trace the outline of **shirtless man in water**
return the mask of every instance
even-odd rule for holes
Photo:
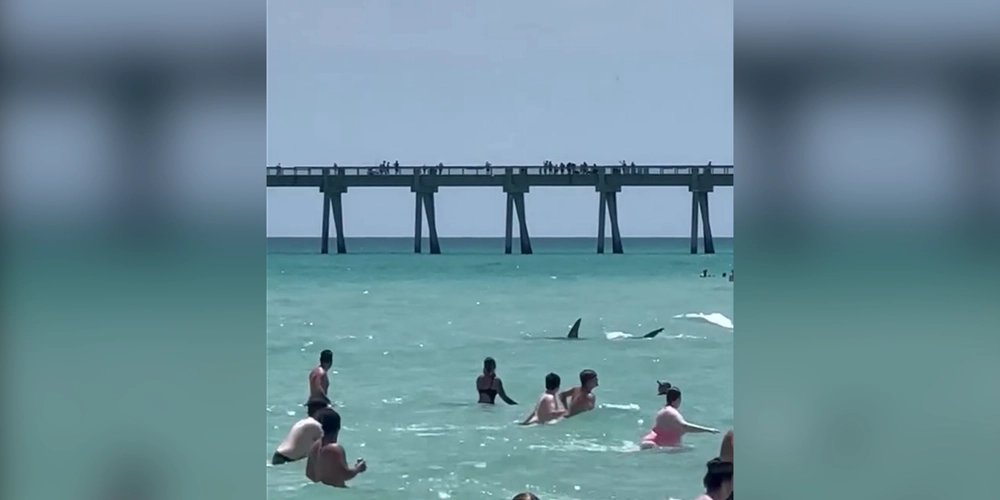
[[[543,424],[557,420],[565,416],[567,412],[564,408],[560,408],[558,404],[558,392],[561,382],[560,377],[554,373],[549,373],[545,378],[545,390],[539,399],[534,409],[521,425],[539,424]]]
[[[312,481],[335,487],[346,488],[346,482],[367,470],[366,462],[362,459],[358,459],[353,466],[348,466],[344,449],[337,441],[341,424],[341,417],[334,409],[328,408],[319,412],[317,416],[321,424],[323,432],[323,437],[313,445],[308,455],[305,473],[306,477]]]
[[[309,375],[309,397],[324,397],[328,398],[329,381],[327,373],[332,365],[332,351],[328,350],[323,350],[320,355],[320,360],[319,365],[312,370]]]
[[[596,407],[596,398],[592,391],[598,386],[598,379],[595,371],[587,369],[580,372],[580,386],[572,388],[559,394],[558,397],[564,408],[568,410],[566,417],[571,417],[580,413],[592,410]]]
[[[277,448],[272,458],[272,465],[278,465],[297,461],[306,457],[312,446],[316,442],[323,436],[321,424],[316,418],[317,413],[329,407],[328,400],[324,397],[313,397],[307,403],[307,417],[299,421],[293,425],[288,435]]]

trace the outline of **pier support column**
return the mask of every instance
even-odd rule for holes
[[[612,238],[612,250],[614,254],[623,254],[623,249],[618,221],[617,202],[617,192],[610,192],[606,195],[608,207],[608,213],[610,218]]]
[[[597,254],[603,254],[605,249],[605,231],[606,217],[610,219],[612,244],[612,252],[616,254],[624,253],[618,222],[617,199],[617,193],[621,191],[621,187],[618,174],[607,175],[599,170],[596,191],[600,194],[599,205],[599,212]]]
[[[715,252],[710,223],[708,198],[709,192],[701,192],[699,195],[700,207],[703,229],[703,246],[705,254],[714,254]]]
[[[323,195],[323,212],[321,242],[321,254],[329,254],[330,215],[332,210],[336,232],[337,254],[346,254],[346,247],[343,223],[342,195],[347,191],[347,187],[337,181],[336,176],[330,176],[324,171],[324,180],[320,190]]]
[[[704,250],[706,254],[715,254],[714,243],[711,232],[708,204],[708,196],[714,189],[711,167],[704,167],[700,168],[693,168],[689,189],[692,197],[690,254],[698,254],[698,220],[700,211],[703,223]]]
[[[339,190],[336,190],[332,193],[328,194],[332,207],[336,234],[337,254],[346,254],[346,245],[343,222],[343,212],[342,199],[343,191]]]
[[[322,202],[323,209],[322,223],[321,240],[321,254],[328,254],[329,240],[330,212],[330,198],[329,193],[323,191],[323,204]]]
[[[414,253],[421,253],[422,233],[422,220],[424,215],[426,215],[431,254],[440,254],[440,248],[439,241],[436,229],[436,220],[434,202],[434,194],[438,189],[434,186],[424,186],[412,186],[411,190],[415,195],[415,216],[414,249]]]
[[[512,254],[512,249],[513,219],[514,205],[513,197],[508,193],[506,197],[506,216],[505,239],[505,254]]]
[[[698,254],[698,231],[699,211],[698,192],[692,190],[691,195],[692,202],[691,211],[691,222],[690,245],[690,254]]]
[[[605,246],[605,230],[606,208],[606,194],[603,192],[600,193],[599,208],[598,239],[597,244],[597,254],[603,254]]]
[[[526,215],[524,193],[513,193],[508,196],[513,196],[515,206],[519,222],[521,254],[533,254],[526,219]]]
[[[421,253],[422,231],[422,203],[423,199],[421,193],[417,192],[415,195],[415,220],[414,243],[414,253]]]
[[[533,254],[526,218],[525,195],[529,190],[527,184],[520,179],[521,175],[515,175],[508,169],[503,188],[507,196],[505,239],[505,254],[512,254],[513,222],[514,212],[516,211],[519,227],[520,254]]]
[[[424,207],[426,213],[430,247],[430,254],[440,254],[440,249],[437,231],[436,230],[436,222],[434,200],[434,192],[423,192],[424,202]]]

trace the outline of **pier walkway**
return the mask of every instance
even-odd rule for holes
[[[414,252],[421,253],[423,215],[425,215],[429,233],[430,253],[437,254],[441,252],[436,227],[434,196],[441,187],[499,187],[507,194],[505,253],[512,253],[514,212],[518,220],[520,251],[523,255],[532,253],[525,208],[525,196],[532,187],[593,187],[599,194],[599,219],[596,246],[597,253],[605,253],[605,221],[611,222],[612,253],[623,253],[618,221],[617,198],[623,186],[642,186],[686,187],[691,194],[691,254],[698,253],[698,222],[701,215],[704,253],[715,253],[710,224],[708,196],[716,187],[733,187],[733,165],[633,165],[600,166],[548,163],[543,166],[401,166],[397,164],[374,166],[267,166],[267,187],[317,188],[324,194],[321,242],[321,253],[329,253],[330,214],[334,219],[337,253],[347,253],[343,224],[342,196],[351,187],[405,187],[415,194]]]

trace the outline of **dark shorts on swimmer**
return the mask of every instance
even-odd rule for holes
[[[272,458],[272,465],[279,465],[296,461],[285,456],[280,453],[275,452]]]

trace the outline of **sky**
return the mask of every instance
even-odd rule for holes
[[[538,1],[471,2],[467,0],[408,1],[298,0],[268,3],[268,165],[375,165],[386,159],[406,165],[512,164],[539,165],[542,161],[613,164],[621,160],[643,164],[733,164],[733,1]],[[621,232],[624,237],[686,236],[690,230],[690,195],[685,188],[632,188],[624,188],[618,199]],[[598,221],[598,194],[591,188],[534,188],[526,197],[527,221],[533,237],[594,236]],[[506,204],[502,190],[487,188],[444,188],[436,196],[438,234],[443,237],[503,236]],[[407,188],[356,188],[344,195],[346,236],[412,236],[414,199]],[[321,232],[322,194],[309,188],[267,188],[267,232],[269,237],[317,236]],[[709,196],[713,235],[733,235],[733,188],[718,188]]]

